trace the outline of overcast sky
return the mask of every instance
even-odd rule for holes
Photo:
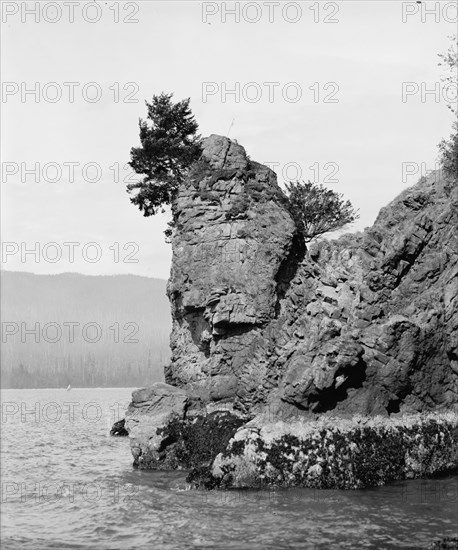
[[[11,2],[3,2],[2,65],[3,92],[2,115],[2,241],[11,243],[2,256],[2,268],[42,273],[79,272],[90,274],[130,273],[168,278],[172,251],[163,236],[168,214],[145,218],[129,201],[124,181],[130,148],[138,144],[138,119],[146,114],[144,102],[162,91],[173,92],[177,100],[188,96],[202,135],[221,134],[236,138],[255,161],[274,164],[279,177],[315,179],[343,193],[360,210],[361,218],[353,229],[361,229],[372,224],[380,208],[419,178],[420,171],[403,178],[403,162],[435,168],[438,141],[450,134],[452,118],[442,95],[421,95],[422,88],[433,89],[439,81],[438,53],[446,50],[457,25],[453,2],[441,2],[442,11],[435,15],[422,14],[422,4],[385,1],[308,2],[292,3],[286,12],[281,7],[259,3],[241,12],[238,24],[229,13],[224,18],[222,3],[183,1],[122,3],[100,2],[98,11],[76,1],[72,23],[66,10],[55,24],[47,21],[59,17],[51,2],[36,23],[34,14],[15,13]],[[21,259],[20,249],[32,248],[37,241],[41,250],[38,263],[32,254]],[[22,171],[21,162],[29,169],[39,162],[39,181]],[[38,83],[39,97],[20,94]],[[224,95],[224,85],[228,90],[240,87],[239,102],[230,94]],[[402,102],[403,82],[409,83],[410,95]],[[49,163],[57,163],[62,173],[57,182],[46,181],[60,176]],[[70,248],[62,243],[74,242],[74,261],[70,263]],[[74,102],[69,101],[70,86],[63,83],[74,82]],[[58,243],[62,257],[51,263],[58,251],[50,243]],[[72,183],[69,163],[75,163]],[[235,2],[226,2],[226,9],[234,8]],[[100,174],[88,163],[100,165]],[[440,3],[426,2],[428,8]]]

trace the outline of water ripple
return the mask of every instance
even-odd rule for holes
[[[188,491],[184,472],[159,472],[133,470],[128,439],[106,437],[114,419],[113,411],[124,409],[117,404],[128,405],[131,389],[76,389],[69,392],[54,390],[3,390],[1,399],[9,404],[9,410],[30,411],[23,417],[19,414],[10,415],[2,427],[2,548],[10,550],[47,549],[95,549],[102,550],[131,549],[191,550],[209,548],[219,550],[362,549],[421,548],[438,538],[458,535],[458,476],[426,481],[399,482],[385,487],[360,491],[317,491],[306,489],[274,490]],[[36,411],[43,413],[52,401],[64,412],[72,401],[75,415],[65,415],[55,423],[42,414],[39,419],[33,418]],[[90,407],[103,413],[96,422],[82,411]]]

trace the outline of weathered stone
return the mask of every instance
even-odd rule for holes
[[[230,488],[263,487],[275,486],[280,487],[298,486],[321,489],[357,489],[380,485],[396,480],[431,477],[439,473],[455,473],[458,467],[458,417],[456,413],[438,414],[430,413],[426,415],[415,415],[397,418],[369,418],[358,417],[348,420],[329,418],[308,423],[301,420],[273,423],[257,418],[237,431],[224,452],[217,455],[211,467],[205,476],[190,476],[195,486],[211,488],[215,487]]]
[[[254,349],[261,349],[258,332],[278,315],[278,304],[285,290],[283,286],[291,276],[287,271],[295,230],[293,220],[284,206],[284,197],[271,170],[248,160],[244,148],[224,137],[212,135],[204,141],[202,161],[210,166],[210,170],[203,170],[198,185],[202,191],[196,193],[195,182],[188,182],[181,187],[174,205],[178,224],[172,239],[173,256],[171,276],[168,286],[168,294],[172,303],[173,331],[171,339],[172,361],[166,372],[167,383],[186,387],[206,400],[243,400],[260,384],[243,372],[247,369],[255,371],[258,358]],[[218,198],[217,205],[208,203],[206,192]],[[231,381],[223,391],[220,379],[221,374]]]
[[[161,448],[164,437],[158,433],[158,429],[163,428],[174,418],[183,419],[188,405],[188,396],[184,390],[162,383],[157,383],[152,386],[134,391],[132,395],[132,400],[126,413],[125,426],[129,433],[132,453],[134,457],[134,466],[141,468],[153,468],[161,459]]]
[[[210,165],[213,169],[218,169],[237,168],[243,170],[247,168],[248,162],[244,148],[235,142],[224,137],[213,134],[203,141],[203,155],[208,161]]]
[[[121,419],[113,424],[112,429],[111,427],[110,434],[111,436],[124,437],[129,435],[127,430],[125,428],[125,419]]]
[[[171,340],[172,360],[166,371],[166,380],[201,397],[205,403],[221,400],[231,402],[245,413],[259,403],[267,403],[280,392],[284,400],[305,410],[340,413],[411,412],[449,407],[458,401],[456,373],[458,332],[458,201],[456,184],[438,179],[437,172],[405,191],[381,211],[372,229],[330,241],[323,240],[312,242],[307,253],[299,246],[294,226],[273,171],[249,160],[241,146],[224,137],[212,135],[204,141],[202,162],[208,167],[181,187],[174,206],[178,224],[174,233],[172,270],[168,288],[174,322]],[[350,375],[349,341],[357,352],[356,370]]]
[[[172,360],[166,369],[167,384],[136,392],[126,420],[137,465],[170,464],[163,439],[164,427],[187,421],[187,410],[193,408],[196,416],[225,406],[246,419],[254,417],[260,410],[271,409],[274,415],[297,415],[308,420],[326,416],[346,418],[356,415],[376,416],[447,410],[458,405],[458,182],[443,180],[437,171],[402,193],[380,212],[372,228],[331,241],[321,239],[305,245],[300,241],[284,195],[270,169],[250,160],[241,146],[225,137],[212,135],[204,141],[202,158],[191,170],[172,205],[176,221],[172,237],[173,258],[168,293],[172,307],[173,327],[171,337]],[[313,463],[307,471],[310,479],[322,479],[323,472]]]

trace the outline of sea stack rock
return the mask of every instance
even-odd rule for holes
[[[177,221],[172,240],[173,256],[168,292],[172,307],[173,327],[171,338],[172,360],[166,371],[166,383],[183,388],[204,403],[228,404],[246,415],[265,406],[309,413],[368,414],[412,413],[450,407],[458,402],[458,187],[435,172],[404,192],[380,212],[374,226],[361,233],[345,235],[338,240],[312,242],[306,251],[297,234],[283,193],[277,183],[275,174],[268,168],[249,159],[242,146],[224,137],[213,135],[203,141],[203,156],[180,189],[174,206]]]
[[[175,223],[172,235],[173,259],[167,292],[172,306],[171,362],[165,370],[166,383],[136,393],[125,420],[138,467],[193,467],[192,483],[209,487],[257,483],[281,483],[325,487],[331,484],[326,462],[345,472],[351,470],[343,457],[356,452],[363,462],[374,441],[386,441],[380,464],[396,464],[373,482],[365,470],[358,479],[343,476],[334,486],[351,487],[448,471],[458,466],[458,252],[458,181],[436,171],[404,191],[381,211],[372,228],[332,240],[320,239],[305,245],[299,237],[285,197],[272,170],[248,158],[243,147],[225,137],[213,135],[203,141],[202,158],[192,166],[172,205]],[[306,464],[310,474],[299,480],[289,459],[300,448],[309,448],[312,440],[320,448],[295,462]],[[425,448],[434,461],[423,469],[422,459]],[[212,441],[213,456],[207,454],[204,441]],[[283,462],[279,472],[263,471]],[[319,432],[324,421],[330,435]],[[217,433],[224,433],[219,444],[214,443]],[[418,456],[418,466],[412,467],[413,456]],[[375,420],[365,429],[359,424]]]
[[[275,172],[248,159],[243,147],[225,137],[213,135],[204,140],[202,158],[191,172],[189,179],[180,189],[174,207],[177,222],[172,241],[173,257],[168,292],[172,307],[173,325],[171,340],[172,360],[166,372],[166,382],[183,387],[204,401],[236,403],[244,409],[252,394],[263,384],[269,364],[269,342],[263,333],[279,312],[279,304],[290,276],[294,274],[303,249],[299,246],[293,249],[295,226],[285,204],[285,197],[277,184]]]

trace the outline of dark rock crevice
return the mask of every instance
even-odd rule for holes
[[[220,330],[219,334],[214,335],[214,339],[217,343],[222,340],[250,333],[255,328],[260,325],[251,324],[249,323],[231,324],[224,321],[220,321],[213,326]]]
[[[361,356],[357,363],[353,367],[343,366],[338,368],[335,373],[334,381],[332,385],[321,390],[315,391],[315,395],[311,396],[310,401],[310,409],[315,413],[320,413],[329,412],[335,409],[338,404],[346,400],[348,395],[348,390],[362,388],[363,384],[366,380],[366,373],[367,365]]]
[[[281,308],[281,302],[285,297],[287,292],[290,287],[292,281],[296,275],[299,266],[303,260],[307,251],[304,241],[301,235],[296,232],[293,236],[289,252],[285,259],[282,262],[275,277],[276,287],[275,317],[279,316]]]
[[[210,353],[210,343],[211,327],[204,315],[205,308],[198,308],[190,312],[185,313],[184,318],[189,328],[192,339],[195,345],[204,353],[205,357],[209,357]]]

